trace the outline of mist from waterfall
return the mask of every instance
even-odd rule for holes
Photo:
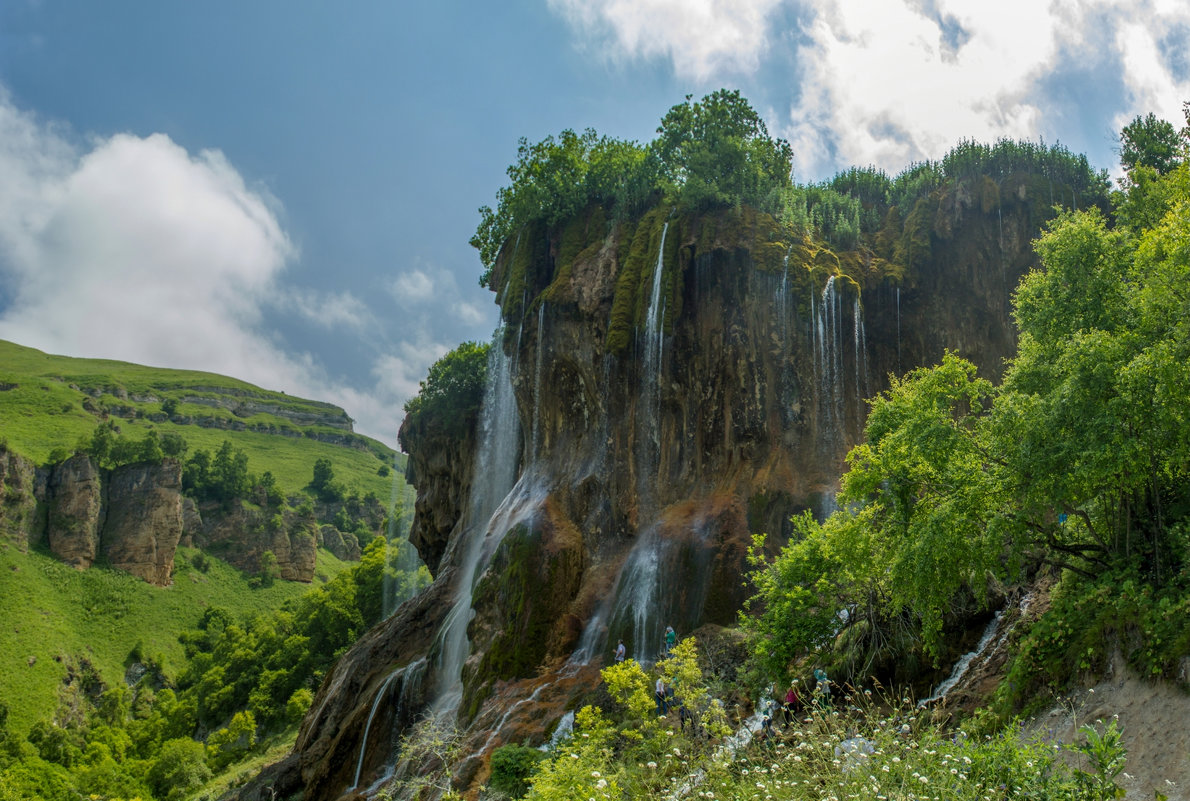
[[[415,547],[407,540],[413,515],[416,492],[413,486],[405,483],[396,466],[394,457],[393,474],[393,487],[391,492],[386,540],[385,568],[382,581],[382,594],[383,614],[385,618],[391,616],[400,605],[414,595],[414,583],[409,579],[422,564]]]

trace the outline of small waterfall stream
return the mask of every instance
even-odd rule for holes
[[[640,399],[638,404],[637,447],[637,461],[638,491],[643,505],[652,498],[651,483],[658,468],[660,451],[660,379],[664,341],[663,327],[665,310],[662,295],[664,264],[664,249],[668,226],[667,221],[663,227],[653,278],[652,291],[646,317],[640,375]]]
[[[812,334],[814,353],[814,369],[817,385],[816,390],[817,418],[819,422],[818,446],[821,453],[833,455],[842,452],[845,416],[844,403],[845,393],[841,338],[841,300],[835,286],[835,276],[831,275],[827,280],[816,305],[812,295]]]
[[[973,661],[982,655],[987,649],[998,630],[1002,617],[1002,612],[998,610],[986,627],[974,650],[961,656],[956,662],[949,677],[940,684],[930,696],[918,702],[918,706],[922,707],[939,700],[944,699],[949,692],[963,678]]]

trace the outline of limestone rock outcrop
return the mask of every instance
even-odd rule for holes
[[[0,541],[11,543],[23,552],[27,549],[29,544],[39,537],[44,525],[45,473],[38,470],[32,462],[0,445]]]
[[[112,471],[107,486],[107,511],[100,540],[102,556],[111,566],[137,576],[152,584],[166,587],[171,581],[174,557],[182,532],[181,464],[175,459],[166,459],[158,463],[146,463],[123,466]]]
[[[49,502],[47,536],[51,551],[65,562],[79,569],[86,569],[93,564],[99,553],[99,537],[103,522],[103,487],[100,471],[88,455],[77,453],[53,469],[49,482]]]

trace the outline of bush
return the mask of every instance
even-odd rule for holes
[[[493,752],[490,763],[491,771],[489,787],[514,799],[522,798],[529,789],[529,779],[536,771],[545,754],[537,749],[520,745],[511,744],[498,748]]]

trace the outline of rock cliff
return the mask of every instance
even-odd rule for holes
[[[45,474],[37,469],[30,461],[0,445],[0,491],[4,495],[0,500],[0,541],[11,543],[22,551],[27,550],[29,542],[37,538],[44,524]]]
[[[159,586],[167,586],[171,581],[175,552],[182,533],[181,466],[177,460],[167,459],[159,463],[133,464],[112,470],[107,486],[107,510],[100,539],[102,556],[112,567],[130,573]]]
[[[336,799],[402,766],[391,746],[418,710],[449,714],[465,731],[472,754],[455,772],[459,784],[466,787],[485,776],[485,754],[507,741],[540,742],[568,706],[591,688],[609,645],[622,636],[636,658],[653,659],[667,624],[686,634],[705,624],[731,624],[745,596],[741,581],[753,532],[768,532],[772,548],[790,534],[789,517],[802,510],[829,513],[846,451],[862,436],[865,398],[888,387],[888,376],[938,361],[946,349],[955,350],[995,378],[1016,344],[1009,311],[1012,290],[1034,259],[1030,242],[1039,229],[1027,177],[1008,177],[995,188],[994,205],[959,182],[931,196],[929,237],[913,260],[899,264],[868,250],[837,252],[785,229],[771,218],[746,208],[691,215],[656,207],[638,220],[608,224],[598,208],[556,229],[527,230],[506,245],[493,274],[505,322],[493,348],[483,416],[463,439],[403,430],[411,478],[419,493],[411,539],[435,573],[435,585],[351,650],[322,685],[280,785],[303,786],[307,800]]]

